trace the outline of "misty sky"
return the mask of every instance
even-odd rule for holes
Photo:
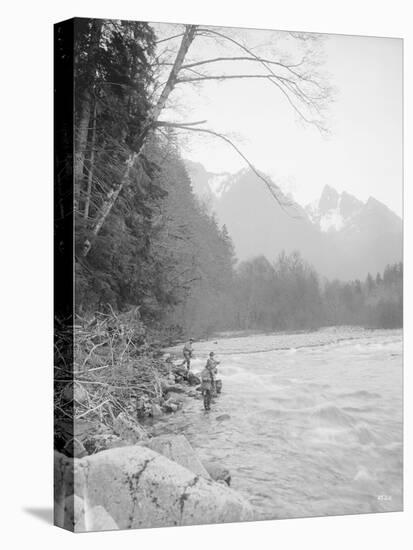
[[[321,136],[317,129],[302,123],[279,91],[264,80],[234,80],[221,82],[209,81],[199,85],[181,84],[173,94],[174,108],[163,117],[172,120],[207,120],[207,127],[229,135],[249,158],[257,168],[268,174],[285,190],[292,192],[297,201],[304,205],[317,199],[326,183],[340,191],[345,190],[363,200],[371,195],[382,201],[398,214],[402,214],[402,40],[395,39],[330,35],[323,37],[315,49],[314,57],[321,60],[319,68],[326,80],[335,90],[333,103],[328,106],[327,119],[330,132],[327,137]],[[202,163],[211,172],[234,172],[246,166],[233,150],[218,139],[191,133],[182,138],[185,157]],[[286,59],[296,60],[300,57],[293,40],[283,38],[286,34],[260,31],[234,30],[233,36],[254,48],[255,52],[274,58],[281,55]],[[228,55],[241,54],[234,49],[229,51],[227,44],[198,38],[189,53],[190,60]],[[233,63],[215,64],[207,67],[209,74],[257,73],[250,63],[238,62],[235,68]],[[170,29],[162,25],[167,34]]]

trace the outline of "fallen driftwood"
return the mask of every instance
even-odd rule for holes
[[[114,425],[119,415],[133,423],[148,416],[159,416],[163,412],[161,407],[165,399],[161,383],[170,373],[171,367],[161,360],[156,358],[154,352],[146,342],[144,328],[135,310],[124,314],[98,314],[91,320],[78,318],[75,330],[74,365],[70,365],[70,358],[64,355],[70,335],[61,329],[55,345],[55,408],[56,430],[55,448],[71,456],[81,456],[95,447],[90,437],[86,443],[78,430],[79,421],[87,419],[94,424],[96,432],[100,432],[103,425],[111,434],[119,435]],[[167,410],[179,410],[175,400]],[[105,438],[95,446],[100,449]],[[73,420],[72,426],[68,426],[68,420]]]

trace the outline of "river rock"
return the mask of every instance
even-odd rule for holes
[[[155,437],[144,443],[145,446],[186,468],[196,474],[211,480],[211,477],[207,470],[201,462],[185,436],[183,435],[168,434]]]
[[[162,406],[162,410],[167,413],[171,413],[176,412],[180,409],[179,404],[171,400],[167,400]]]
[[[147,438],[147,435],[144,429],[135,421],[125,413],[120,413],[115,420],[113,426],[114,432],[124,440],[129,442],[134,443]]]
[[[75,482],[83,485],[85,508],[84,522],[75,523],[75,531],[159,527],[177,525],[187,525],[247,521],[252,519],[252,510],[248,502],[235,491],[197,475],[185,468],[148,448],[136,445],[131,447],[107,450],[81,459],[76,459],[79,480]],[[97,507],[99,512],[99,519],[91,521],[91,510],[95,514]],[[66,477],[62,472],[61,477]]]
[[[79,383],[75,382],[69,382],[64,388],[62,395],[62,399],[66,402],[70,402],[75,401],[81,404],[85,404],[88,400],[88,396],[87,392],[83,386]]]
[[[231,418],[229,414],[223,414],[216,417],[217,422],[218,421],[222,421],[229,420]]]
[[[66,498],[74,493],[74,459],[55,451],[54,456],[54,524],[60,527],[64,527],[65,523],[65,517],[67,505]]]
[[[150,416],[152,412],[152,403],[148,396],[146,395],[141,395],[137,401],[136,408],[137,414],[139,418],[144,418]]]
[[[84,446],[88,452],[87,454],[94,454],[94,453],[113,448],[127,446],[128,444],[125,440],[118,436],[114,434],[106,433],[89,436],[84,442]]]
[[[163,414],[161,407],[158,404],[154,403],[152,405],[152,417],[154,418],[158,418],[162,416]]]
[[[170,387],[170,391],[172,391],[175,393],[185,393],[186,391],[186,387],[181,384],[175,384],[171,389]]]
[[[201,381],[200,377],[196,375],[191,371],[190,370],[187,374],[187,380],[190,385],[193,386],[199,385],[201,382]]]
[[[203,462],[203,465],[213,480],[218,482],[221,481],[225,482],[229,487],[231,480],[231,475],[228,469],[215,462]]]
[[[108,513],[104,507],[99,505],[100,506],[95,506],[87,510],[79,520],[75,524],[75,532],[100,531],[104,531],[120,529],[114,520]]]
[[[177,383],[176,384],[174,380],[173,383],[169,383],[166,379],[161,381],[161,385],[162,393],[165,395],[169,393],[169,392],[180,393],[186,393],[186,387],[182,385]]]
[[[175,380],[179,382],[182,380],[186,380],[187,378],[188,371],[186,367],[182,366],[178,365],[180,366],[174,366],[173,369],[172,369],[175,376]]]
[[[86,449],[84,445],[81,441],[75,439],[70,443],[66,445],[65,449],[71,448],[73,452],[73,456],[76,458],[81,458],[87,455],[88,454]]]
[[[84,502],[82,498],[77,495],[71,495],[65,498],[64,523],[63,527],[73,532],[75,525],[83,520],[84,512]]]
[[[168,393],[168,399],[166,400],[171,400],[175,402],[179,403],[183,402],[184,398],[185,397],[181,394],[174,391],[172,391]]]

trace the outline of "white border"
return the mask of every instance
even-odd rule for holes
[[[133,0],[72,0],[68,2],[45,1],[41,2],[10,2],[2,11],[1,53],[2,133],[1,195],[0,234],[2,238],[0,319],[2,324],[1,379],[2,458],[2,540],[9,539],[8,548],[39,544],[44,548],[84,548],[97,547],[101,550],[117,545],[148,548],[250,548],[383,549],[408,547],[409,523],[413,519],[411,505],[411,475],[406,471],[405,513],[278,521],[244,524],[77,535],[76,539],[28,513],[24,509],[51,506],[52,388],[51,383],[52,315],[52,23],[74,16],[104,17],[175,22],[198,22],[221,25],[401,37],[405,38],[405,97],[408,102],[405,109],[405,152],[413,151],[411,126],[407,124],[412,115],[409,98],[413,97],[412,73],[413,61],[413,34],[408,1],[352,0],[343,1],[291,0],[282,3],[257,0],[243,4],[238,0],[187,0],[140,2]],[[406,354],[405,359],[405,396],[412,395],[410,368],[413,364],[409,332],[411,328],[411,257],[406,246],[405,269]],[[405,178],[405,244],[413,228],[408,214],[411,210],[411,191]],[[406,429],[405,464],[412,463],[411,439]],[[412,412],[411,399],[406,399],[405,424],[407,428]],[[411,174],[411,157],[405,155],[406,171]]]

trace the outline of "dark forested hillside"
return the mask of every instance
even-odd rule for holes
[[[193,331],[204,334],[229,325],[225,301],[231,286],[234,258],[231,241],[224,227],[220,228],[215,220],[198,201],[191,190],[191,183],[173,140],[165,143],[152,141],[147,150],[148,161],[153,171],[150,177],[142,172],[141,178],[146,181],[146,192],[129,187],[110,214],[91,251],[87,258],[79,258],[77,265],[77,302],[83,310],[105,310],[109,305],[118,310],[138,306],[142,317],[149,325],[167,331],[171,331],[176,335]]]
[[[76,23],[75,81],[76,143],[75,173],[76,241],[76,302],[79,312],[104,311],[109,307],[120,310],[138,306],[142,317],[149,325],[179,333],[191,331],[206,332],[226,324],[225,297],[231,282],[234,259],[232,245],[227,233],[204,209],[192,193],[190,181],[171,132],[152,134],[142,149],[141,137],[154,104],[152,98],[157,84],[154,79],[159,68],[154,53],[156,38],[149,24],[131,22],[78,19]],[[118,190],[126,177],[127,181],[112,208],[105,210],[105,206]],[[139,159],[124,172],[131,152],[139,152]]]
[[[86,315],[98,311],[123,311],[138,307],[142,321],[149,327],[173,337],[205,336],[222,329],[278,330],[315,328],[324,324],[352,323],[386,327],[400,326],[402,322],[402,268],[400,264],[388,267],[383,275],[349,283],[321,280],[312,266],[296,252],[281,255],[272,264],[264,256],[237,264],[230,233],[194,195],[193,186],[183,161],[173,125],[159,121],[158,117],[178,80],[177,75],[196,31],[192,26],[186,27],[174,62],[166,84],[161,78],[162,64],[156,54],[158,39],[150,24],[135,22],[76,19],[75,26],[75,233],[76,268],[75,285],[77,314]],[[273,218],[282,217],[293,227],[294,223],[274,201],[266,201],[265,212]],[[265,218],[257,211],[264,225],[255,225],[267,239],[269,249],[274,245],[265,226]],[[246,246],[250,232],[245,215],[233,221],[244,228]],[[283,232],[277,232],[277,249],[283,249]],[[315,231],[309,222],[306,230],[309,240]],[[269,192],[264,185],[256,196]],[[250,200],[245,211],[252,211]],[[325,254],[318,246],[317,254]]]

